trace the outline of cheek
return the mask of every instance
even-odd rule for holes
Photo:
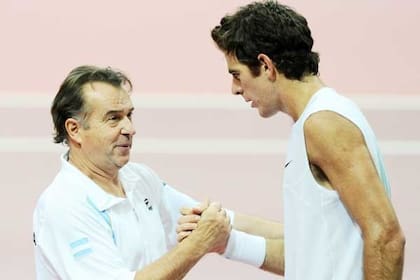
[[[253,79],[247,79],[247,80],[243,82],[243,87],[248,89],[254,95],[263,95],[265,90],[264,85],[264,84],[259,81],[259,80],[255,78]]]
[[[257,89],[253,83],[247,81],[243,81],[241,84],[242,88],[245,91],[243,92],[247,92],[249,95],[256,96],[257,94]]]
[[[263,84],[259,86],[260,95],[266,100],[270,101],[275,95],[272,92],[272,90],[271,85]]]

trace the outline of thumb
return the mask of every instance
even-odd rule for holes
[[[209,198],[206,198],[206,200],[202,202],[198,205],[192,209],[192,211],[194,214],[198,214],[199,215],[205,210],[209,207],[210,203],[210,202]]]

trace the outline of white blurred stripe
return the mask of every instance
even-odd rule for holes
[[[234,96],[226,94],[175,94],[144,94],[132,93],[132,98],[134,105],[138,108],[150,108],[173,109],[215,108],[226,109],[237,109],[250,108],[245,102],[241,102]],[[9,94],[4,92],[0,92],[0,108],[49,108],[53,100],[53,96],[38,93],[18,94]]]
[[[191,139],[167,138],[163,139],[159,138],[145,138],[135,141],[133,148],[133,153],[148,154],[165,154],[204,155],[284,155],[287,147],[287,141],[283,139],[243,139],[239,138],[213,139]],[[44,138],[0,138],[0,152],[13,152],[17,153],[22,152],[64,152],[66,147],[62,145],[52,143],[52,139]],[[416,156],[420,156],[420,141],[406,141],[388,140],[379,142],[382,151],[384,155],[393,155]]]
[[[133,102],[137,108],[184,109],[249,109],[249,105],[244,102],[240,97],[225,93],[217,93],[179,94],[181,93],[161,94],[157,93],[153,94],[133,93],[132,96]],[[346,94],[364,109],[373,110],[420,110],[420,94],[407,95],[387,94]],[[26,93],[0,92],[0,108],[49,108],[53,99],[53,94],[49,95],[40,93]]]
[[[417,156],[415,155],[420,155],[420,141],[409,140],[405,141],[399,140],[394,140],[392,141],[380,141],[380,147],[382,151],[385,155],[405,155],[407,156],[412,155]]]

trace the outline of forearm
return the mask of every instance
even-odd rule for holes
[[[402,233],[400,231],[393,235],[391,239],[381,239],[373,241],[365,240],[364,245],[364,278],[367,280],[377,280],[381,279],[394,280],[398,280],[402,279],[404,256],[404,251],[405,239]]]
[[[280,223],[252,216],[239,213],[235,213],[235,220],[234,218],[233,228],[251,234],[260,236],[271,239],[278,239],[283,238],[283,225]]]
[[[278,239],[266,239],[266,254],[264,262],[262,266],[261,265],[261,269],[280,275],[284,275],[285,268],[284,249],[284,240],[285,239],[282,238]]]
[[[181,243],[180,243],[166,254],[156,261],[136,273],[134,280],[152,279],[173,280],[183,279],[192,267],[207,253],[208,249],[205,243],[201,242],[195,235],[192,235]]]

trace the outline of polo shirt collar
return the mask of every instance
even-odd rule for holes
[[[88,203],[93,203],[97,210],[102,211],[106,210],[122,202],[126,201],[126,198],[118,197],[108,193],[99,186],[91,179],[83,173],[76,167],[68,161],[68,152],[61,156],[62,171],[70,174],[75,183],[74,187],[79,189],[79,191],[85,193],[87,197]]]

